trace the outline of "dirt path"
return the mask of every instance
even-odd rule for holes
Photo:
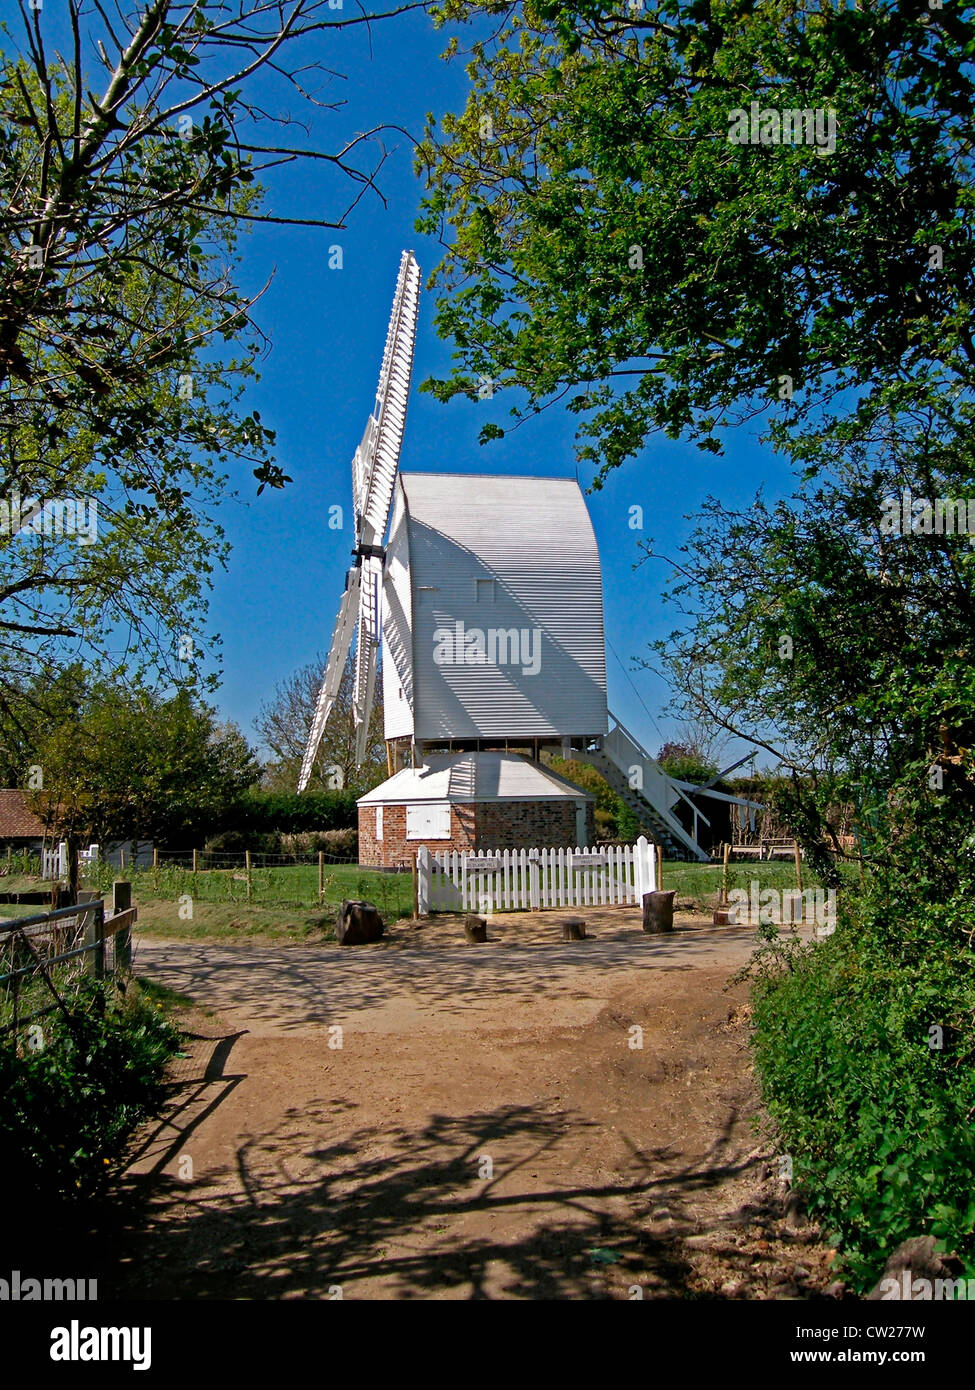
[[[567,946],[556,940],[552,918],[507,919],[487,946],[465,947],[457,924],[398,929],[376,947],[260,948],[142,938],[135,968],[216,1012],[190,1015],[189,1055],[178,1062],[178,1109],[147,1138],[129,1173],[147,1205],[102,1276],[106,1296],[164,1298],[816,1297],[833,1278],[815,1233],[786,1226],[769,1153],[749,1125],[757,1103],[748,1061],[743,987],[722,992],[729,975],[750,954],[750,931],[683,926],[670,938],[645,938],[632,910],[588,913],[593,940]]]

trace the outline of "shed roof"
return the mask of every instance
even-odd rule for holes
[[[27,806],[24,794],[20,789],[0,789],[0,839],[35,839],[44,838],[45,828],[41,821]]]
[[[478,752],[427,754],[422,767],[406,768],[358,799],[357,805],[408,804],[429,801],[464,803],[508,800],[521,801],[579,799],[592,800],[591,796],[551,770],[521,755],[501,752],[484,751]]]

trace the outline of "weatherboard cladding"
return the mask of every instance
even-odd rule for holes
[[[605,659],[600,565],[595,537],[582,493],[575,480],[476,475],[404,474],[396,487],[406,503],[397,516],[407,536],[412,622],[414,735],[417,739],[572,736],[603,734],[607,729]],[[437,632],[457,632],[458,622],[464,630],[524,632],[519,661],[500,664],[437,663]]]

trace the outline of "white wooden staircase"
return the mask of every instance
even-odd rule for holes
[[[610,714],[610,732],[585,751],[571,755],[589,763],[597,769],[610,786],[636,815],[646,834],[662,844],[670,857],[708,862],[711,856],[698,843],[697,833],[700,820],[710,823],[689,798],[681,786],[666,774],[660,766],[614,716]],[[694,815],[693,833],[687,832],[672,810],[681,799],[688,803]]]

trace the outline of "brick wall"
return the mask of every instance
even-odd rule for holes
[[[432,852],[447,850],[465,851],[571,845],[577,844],[575,800],[455,804],[451,806],[451,839],[423,840],[406,840],[406,806],[388,806],[383,807],[383,839],[376,840],[376,806],[359,807],[359,860],[361,864],[387,868],[410,867],[414,853],[423,843]],[[586,807],[587,831],[585,842],[591,844],[595,835],[592,801]]]
[[[572,800],[492,803],[481,803],[476,806],[477,824],[477,850],[577,845],[576,801]],[[587,828],[586,843],[591,843],[594,836],[593,802],[587,802]]]

